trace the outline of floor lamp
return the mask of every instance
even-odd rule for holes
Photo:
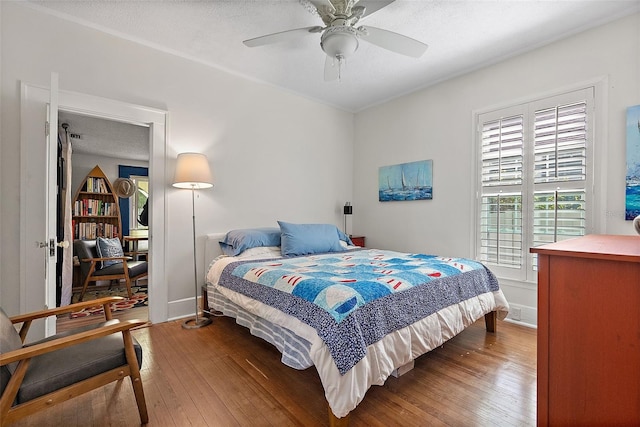
[[[192,201],[192,219],[194,267],[195,301],[195,318],[186,320],[182,326],[186,329],[193,329],[202,327],[211,323],[211,319],[206,317],[199,318],[197,269],[195,215],[195,190],[210,188],[213,186],[213,180],[207,158],[204,154],[194,153],[180,153],[177,158],[177,162],[173,186],[177,188],[187,189],[191,189]]]

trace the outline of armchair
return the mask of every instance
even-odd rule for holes
[[[99,257],[97,247],[96,240],[74,240],[74,252],[79,258],[83,285],[79,300],[82,301],[87,289],[89,283],[102,280],[118,280],[123,279],[126,285],[129,298],[132,298],[131,281],[135,281],[148,275],[148,266],[147,261],[143,261],[133,260],[129,257],[124,256],[106,257]],[[117,261],[116,263],[103,267],[103,261]]]
[[[36,411],[49,407],[128,376],[131,380],[140,418],[143,424],[149,421],[140,373],[142,361],[142,348],[131,335],[130,330],[146,322],[132,320],[126,321],[112,320],[110,305],[125,298],[119,297],[109,297],[9,318],[0,307],[0,425],[5,426]],[[96,325],[91,325],[58,334],[24,346],[25,337],[33,320],[70,312],[94,305],[103,305],[106,321]],[[22,326],[19,333],[14,326],[20,322]]]

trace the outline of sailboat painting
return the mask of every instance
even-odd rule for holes
[[[640,215],[640,105],[627,108],[626,133],[627,131],[626,152],[627,161],[626,182],[626,195],[625,220],[633,220],[636,216]]]
[[[433,160],[424,160],[415,162],[379,167],[379,201],[383,202],[390,201],[421,200],[429,200],[433,198],[432,185],[432,176]]]

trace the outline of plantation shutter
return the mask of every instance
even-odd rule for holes
[[[593,163],[592,146],[592,124],[594,87],[586,88],[478,115],[479,174],[478,179],[478,222],[476,246],[476,258],[491,265],[500,277],[531,280],[537,267],[537,257],[529,253],[529,248],[587,234],[589,227],[589,217]]]
[[[482,123],[482,158],[482,193],[480,211],[480,250],[479,257],[481,261],[512,267],[521,267],[523,255],[522,224],[522,184],[524,136],[523,131],[523,116],[518,114],[508,117],[502,117]]]
[[[483,124],[482,129],[482,183],[483,187],[499,185],[521,184],[522,180],[523,146],[523,117],[519,115],[513,117],[497,119]]]
[[[586,176],[587,103],[582,102],[554,107],[535,111],[534,132],[534,183],[577,180],[584,181]]]
[[[533,230],[532,247],[584,235],[586,228],[586,203],[588,116],[588,105],[586,101],[579,101],[536,110],[534,114],[534,175]],[[533,269],[537,271],[537,257],[533,256]],[[548,185],[553,183],[553,189]]]

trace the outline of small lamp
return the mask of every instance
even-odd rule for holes
[[[343,209],[344,217],[344,233],[347,234],[347,215],[352,215],[353,211],[352,206],[350,202],[346,202]]]
[[[207,158],[204,154],[194,153],[182,153],[178,155],[173,185],[174,187],[184,189],[191,189],[192,197],[192,220],[194,267],[195,299],[195,318],[186,320],[183,324],[183,328],[188,329],[200,328],[211,323],[211,318],[199,318],[198,314],[199,310],[198,303],[198,288],[196,254],[195,207],[195,190],[210,188],[213,186],[213,180]]]

